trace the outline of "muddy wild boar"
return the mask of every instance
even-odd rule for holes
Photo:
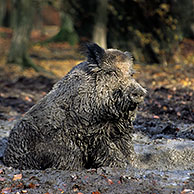
[[[133,78],[133,62],[130,53],[114,49],[109,49],[105,50],[94,43],[88,43],[85,47],[85,53],[87,57],[87,61],[81,63],[76,66],[62,79],[55,84],[52,90],[28,111],[14,127],[11,131],[6,149],[4,153],[3,160],[5,165],[20,169],[39,169],[54,168],[68,170],[76,170],[84,168],[95,168],[103,166],[116,167],[123,167],[134,162],[135,157],[132,140],[133,123],[139,103],[141,103],[147,91],[139,85]]]

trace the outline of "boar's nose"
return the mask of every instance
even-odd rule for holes
[[[146,90],[145,89],[141,87],[142,88],[137,88],[132,91],[131,90],[130,97],[131,98],[133,102],[138,103],[142,102],[143,101],[146,94]]]

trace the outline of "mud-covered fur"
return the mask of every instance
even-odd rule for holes
[[[131,137],[133,127],[132,123],[134,119],[138,105],[142,101],[146,91],[132,78],[133,72],[132,66],[133,64],[130,53],[112,49],[105,50],[93,43],[86,44],[87,61],[81,63],[72,69],[65,77],[55,84],[52,90],[26,113],[22,119],[15,125],[10,134],[7,147],[4,154],[3,160],[6,165],[21,169],[43,169],[51,167],[59,169],[71,169],[94,168],[102,166],[119,167],[123,167],[133,162],[134,158],[134,152]]]

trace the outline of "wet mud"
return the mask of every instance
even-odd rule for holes
[[[135,151],[137,155],[137,160],[136,165],[125,168],[126,169],[108,168],[91,169],[79,171],[64,171],[53,169],[47,169],[43,171],[35,170],[19,170],[4,166],[2,162],[0,164],[0,193],[43,193],[47,194],[64,193],[88,194],[121,193],[158,193],[175,193],[179,194],[194,193],[194,113],[193,109],[194,101],[194,91],[189,89],[180,89],[175,90],[163,87],[157,88],[150,88],[144,104],[140,108],[136,121],[134,123],[134,131],[133,138]],[[20,117],[34,104],[49,91],[56,80],[41,76],[34,78],[19,77],[13,80],[0,79],[0,159],[2,157],[10,130]]]

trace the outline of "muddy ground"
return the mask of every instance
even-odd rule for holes
[[[137,166],[130,166],[125,169],[117,169],[107,168],[91,169],[80,171],[61,171],[53,169],[48,169],[43,171],[33,170],[22,171],[7,167],[0,163],[0,193],[36,193],[53,194],[57,193],[94,194],[114,193],[118,194],[137,193],[155,194],[164,193],[175,193],[179,194],[194,193],[194,84],[193,76],[194,74],[194,65],[172,65],[167,67],[161,66],[153,66],[137,65],[137,73],[136,78],[148,91],[145,101],[141,106],[134,125],[134,147],[138,157]],[[18,75],[14,76],[10,73],[6,73],[1,70],[0,77],[0,157],[2,156],[10,130],[20,117],[52,88],[53,84],[59,79],[43,75],[38,75],[30,77]]]

